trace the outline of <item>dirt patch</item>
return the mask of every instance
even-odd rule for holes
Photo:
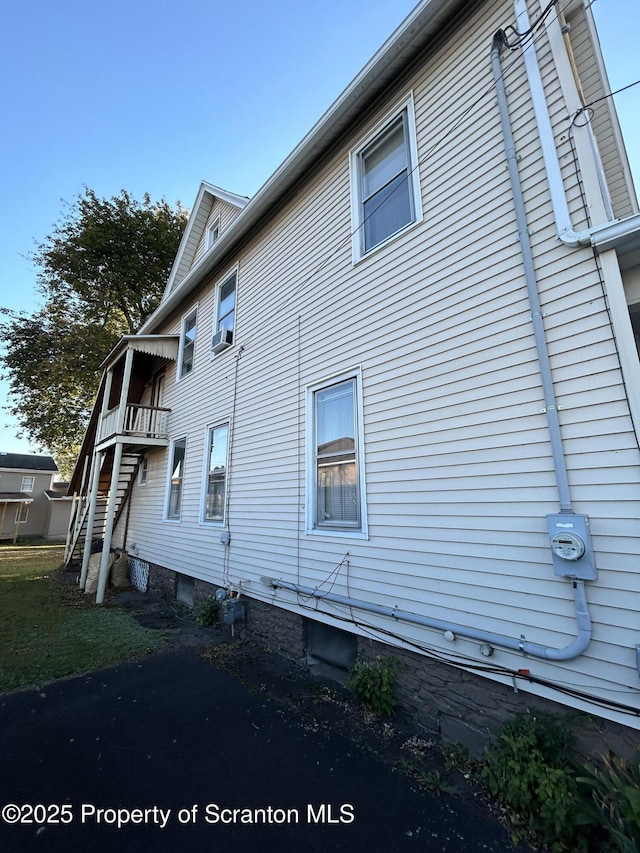
[[[417,729],[415,723],[400,711],[387,718],[374,713],[361,704],[345,687],[325,677],[314,675],[307,667],[299,666],[262,647],[248,641],[224,642],[202,648],[201,654],[221,669],[238,678],[250,689],[261,693],[295,712],[300,727],[315,732],[338,733],[398,771],[411,776],[420,787],[440,795],[453,795],[464,800],[480,813],[503,824],[503,813],[491,801],[485,789],[478,781],[479,766],[469,758],[465,750],[452,744],[445,744],[435,736]]]

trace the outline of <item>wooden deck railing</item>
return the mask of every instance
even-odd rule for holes
[[[117,434],[134,437],[161,438],[168,438],[167,427],[168,416],[171,410],[167,408],[130,404],[126,407],[123,425],[119,423],[119,408],[111,409],[103,418],[100,427],[98,441],[103,440]]]

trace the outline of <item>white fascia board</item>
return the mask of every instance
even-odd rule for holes
[[[248,197],[239,195],[235,193],[225,190],[205,181],[202,181],[201,186],[206,192],[220,200],[238,208],[243,209],[250,200]]]
[[[205,202],[209,204],[211,199],[216,198],[241,210],[249,203],[249,198],[228,191],[202,180],[183,235],[176,254],[163,296],[163,301],[168,297],[174,287],[177,274],[186,253],[193,230],[197,225],[198,215],[202,206]]]
[[[377,52],[267,181],[250,200],[235,219],[196,266],[192,268],[175,290],[168,286],[162,303],[140,329],[140,333],[147,333],[167,319],[231,248],[252,230],[318,160],[385,90],[394,83],[405,68],[440,32],[450,21],[453,15],[470,4],[471,0],[422,0]],[[179,262],[178,257],[172,271],[173,276]],[[181,247],[185,244],[186,232]]]

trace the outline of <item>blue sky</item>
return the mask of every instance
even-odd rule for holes
[[[243,195],[253,195],[414,6],[416,0],[275,0],[271,3],[243,0],[231,4],[208,0],[128,0],[94,3],[79,0],[35,1],[23,4],[13,3],[4,8],[0,74],[4,84],[0,100],[4,129],[0,139],[0,305],[15,310],[35,310],[40,302],[30,252],[60,218],[64,201],[71,202],[85,185],[107,198],[126,188],[138,199],[145,193],[190,207],[202,178]],[[595,0],[594,6],[613,90],[640,79],[637,41],[640,13],[636,0]],[[636,181],[640,187],[640,86],[615,96]],[[35,452],[27,440],[16,439],[17,426],[5,411],[0,411],[0,451]],[[0,408],[6,404],[6,384],[0,382]]]

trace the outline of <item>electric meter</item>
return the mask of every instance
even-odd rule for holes
[[[551,539],[551,546],[554,554],[563,559],[573,561],[580,559],[585,554],[585,544],[581,538],[573,533],[569,532],[564,532],[555,534]]]
[[[588,516],[572,513],[561,513],[547,516],[547,521],[555,575],[585,580],[595,580],[597,576],[595,561],[589,530]]]

